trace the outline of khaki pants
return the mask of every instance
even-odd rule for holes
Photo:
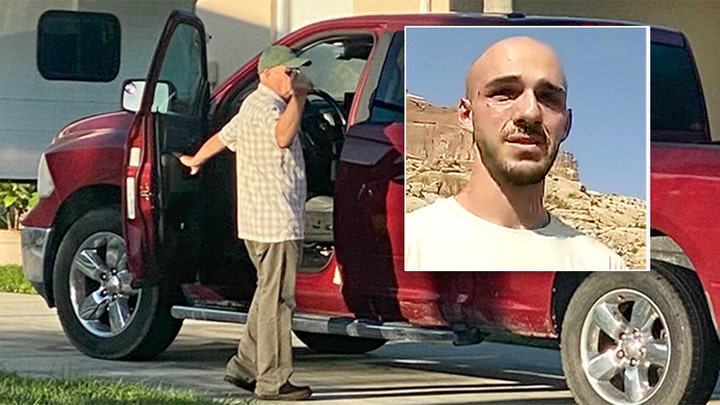
[[[292,338],[291,325],[292,313],[295,307],[295,289],[296,275],[300,260],[301,240],[272,243],[261,243],[246,240],[245,243],[252,261],[257,270],[257,287],[249,311],[246,327],[241,336],[237,354],[231,358],[226,367],[228,374],[250,381],[257,379],[256,394],[274,395],[289,378],[293,371],[292,364]]]

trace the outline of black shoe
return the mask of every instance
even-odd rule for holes
[[[253,380],[249,382],[239,377],[234,376],[226,374],[223,379],[223,380],[232,384],[242,389],[250,392],[254,392],[256,386],[256,382],[257,381]]]
[[[308,399],[312,394],[310,387],[306,386],[302,387],[294,386],[288,381],[281,386],[277,394],[272,394],[268,395],[264,394],[256,395],[258,398],[266,400],[282,400],[291,401]]]

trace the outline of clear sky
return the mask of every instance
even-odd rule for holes
[[[434,104],[455,108],[460,97],[464,96],[466,72],[473,62],[487,47],[503,38],[514,36],[529,36],[548,44],[556,51],[564,68],[568,84],[568,106],[573,111],[573,124],[569,138],[562,144],[561,149],[572,153],[579,163],[580,181],[592,190],[631,196],[647,200],[647,152],[648,138],[647,109],[648,41],[645,27],[561,27],[553,28],[531,27],[407,27],[406,32],[406,89],[411,93],[425,97]]]

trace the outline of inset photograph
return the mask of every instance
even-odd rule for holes
[[[649,27],[406,27],[405,224],[405,269],[409,271],[582,271],[647,270],[649,230]]]

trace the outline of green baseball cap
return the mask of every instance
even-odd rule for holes
[[[258,65],[258,72],[260,73],[267,69],[280,65],[290,68],[298,68],[302,66],[306,66],[311,64],[310,60],[303,58],[299,58],[291,49],[286,46],[278,45],[267,47],[261,54]]]

